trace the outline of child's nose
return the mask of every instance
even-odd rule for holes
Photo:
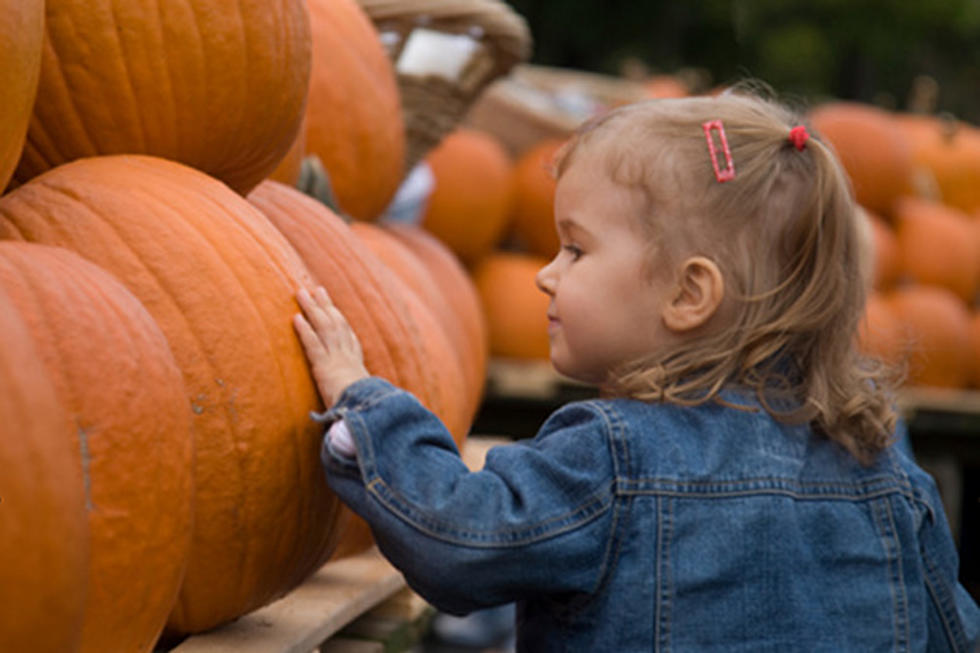
[[[549,295],[553,295],[554,283],[553,266],[554,262],[552,261],[539,270],[535,278],[536,286],[543,292]]]

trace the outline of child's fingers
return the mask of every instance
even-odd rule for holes
[[[302,314],[296,314],[293,321],[295,330],[309,358],[313,359],[326,354],[326,348],[309,322]]]

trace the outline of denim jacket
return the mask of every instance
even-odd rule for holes
[[[469,473],[445,427],[410,395],[375,377],[350,385],[327,418],[344,420],[357,448],[355,459],[342,455],[325,439],[322,455],[329,484],[344,501],[371,525],[380,550],[405,576],[409,585],[438,609],[457,614],[516,600],[519,651],[613,651],[784,652],[971,651],[980,629],[980,610],[957,580],[958,557],[936,488],[930,477],[893,446],[872,467],[863,467],[839,447],[805,427],[784,425],[760,410],[746,411],[714,403],[692,408],[622,399],[575,402],[553,413],[534,438],[490,449],[483,471]]]

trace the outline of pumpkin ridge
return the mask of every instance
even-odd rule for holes
[[[138,106],[138,95],[136,91],[130,66],[130,56],[123,42],[119,21],[117,15],[116,5],[113,1],[110,6],[115,42],[118,53],[118,59],[122,68],[122,76],[126,81],[126,90],[128,91],[129,107],[132,108]],[[147,150],[148,131],[143,112],[136,109],[134,122],[140,126],[136,135],[139,151]]]
[[[74,126],[85,138],[87,150],[85,154],[91,156],[98,152],[96,141],[88,129],[86,121],[82,119],[82,115],[75,100],[75,95],[71,92],[69,83],[64,73],[64,69],[61,63],[62,57],[57,51],[52,39],[45,38],[44,52],[49,52],[54,59],[54,65],[42,66],[42,77],[45,68],[55,71],[60,82],[59,87],[63,91],[61,100],[69,106],[68,118],[75,117]],[[31,130],[42,122],[31,116]],[[45,20],[45,33],[48,34],[48,21]],[[21,180],[26,182],[27,178]],[[28,137],[28,141],[33,140]]]
[[[354,233],[346,234],[349,227],[344,225],[346,240],[353,249],[353,253],[347,248],[340,248],[334,251],[333,256],[323,257],[319,264],[330,265],[337,273],[330,277],[334,284],[340,279],[348,292],[344,301],[356,303],[364,316],[383,308],[387,317],[393,310],[383,301],[370,302],[360,292],[356,292],[352,279],[362,277],[370,278],[371,282],[369,287],[373,293],[377,293],[377,288],[384,286],[373,268],[364,260],[366,249],[358,247],[360,243],[354,240]],[[371,336],[376,338],[375,342],[382,342],[388,368],[395,373],[396,378],[390,380],[398,386],[405,385],[405,378],[402,373],[402,366],[406,363],[394,355],[395,345],[377,325],[374,320],[365,320],[361,326],[372,330]],[[253,201],[257,200],[259,204],[267,202],[275,207],[279,218],[288,221],[291,229],[301,229],[311,240],[319,237],[305,226],[304,222],[293,217],[288,206],[283,203],[278,192],[265,192],[261,197],[253,196]],[[328,221],[324,220],[319,223],[324,230],[339,238],[340,224],[332,224]],[[378,318],[386,324],[402,327],[402,321],[383,316]],[[374,298],[380,298],[380,294],[375,294]]]

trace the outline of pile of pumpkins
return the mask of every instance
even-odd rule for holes
[[[902,375],[905,385],[957,389],[980,388],[980,182],[980,129],[970,123],[945,116],[895,111],[856,102],[834,101],[817,106],[810,113],[811,122],[834,147],[850,177],[868,240],[868,280],[870,290],[859,342],[867,352],[889,363]]]
[[[869,296],[858,345],[868,353],[886,362],[903,385],[962,389],[980,386],[980,127],[943,116],[901,112],[857,102],[833,100],[814,105],[807,120],[836,151],[849,176],[860,209],[855,218],[866,241]],[[549,164],[565,139],[553,136],[505,148],[505,137],[491,129],[473,130],[463,126],[426,158],[436,178],[435,191],[421,224],[444,240],[466,263],[480,290],[490,331],[492,357],[548,359],[546,297],[534,287],[535,274],[559,248],[553,224],[554,181]],[[651,77],[647,86],[650,97],[681,97],[690,92],[676,76]],[[452,219],[457,215],[475,216],[466,222]]]
[[[410,390],[439,415],[461,445],[480,402],[487,361],[487,329],[475,286],[455,253],[419,225],[378,223],[404,177],[405,135],[395,73],[374,26],[355,0],[191,0],[175,3],[0,0],[0,85],[0,385],[0,651],[147,652],[163,640],[215,628],[273,600],[295,587],[328,559],[371,546],[370,532],[347,512],[325,484],[319,457],[321,427],[310,416],[323,408],[292,325],[297,290],[323,284],[362,340],[368,370]],[[338,211],[295,189],[300,160],[314,154],[329,173]]]

